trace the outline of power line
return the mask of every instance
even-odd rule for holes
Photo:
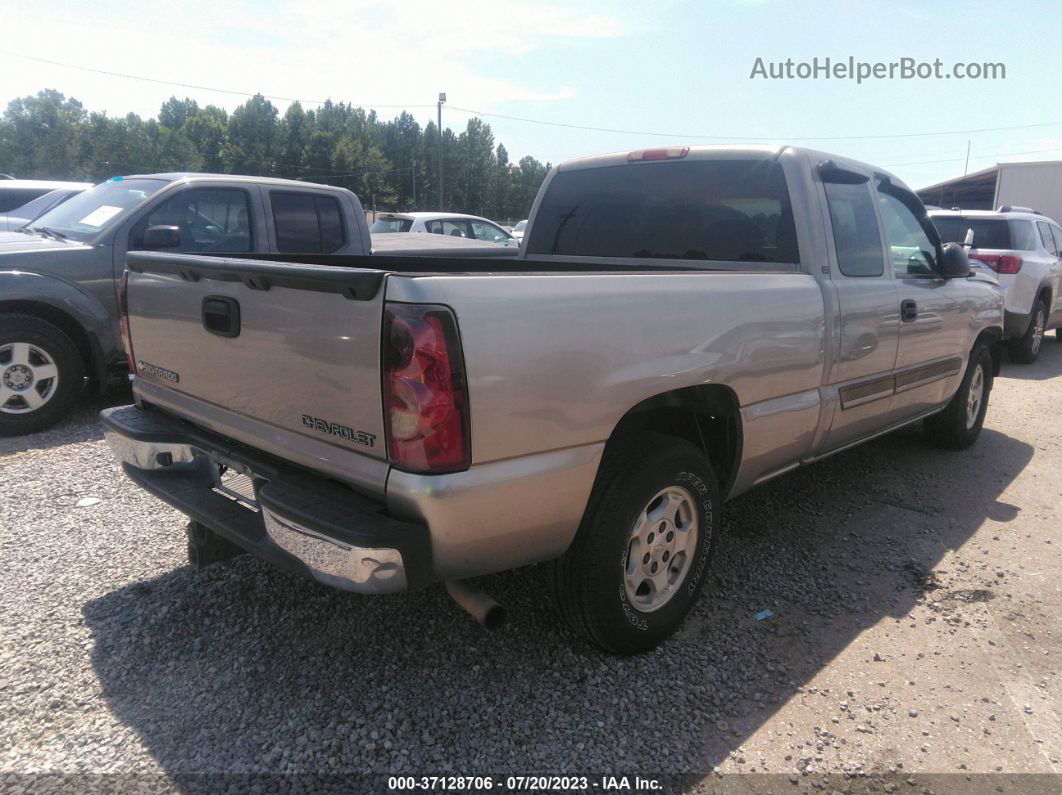
[[[4,55],[36,62],[115,77],[195,90],[200,90],[247,97],[262,96],[267,99],[286,102],[299,102],[305,104],[324,105],[328,100],[306,99],[260,94],[260,92],[249,92],[166,80],[117,72],[57,61],[0,49],[0,55]],[[368,108],[415,108],[434,107],[430,104],[381,104],[349,103]]]
[[[1004,157],[1029,154],[1062,151],[1062,147],[1051,147],[1053,148],[1027,150],[1016,152],[1007,152],[979,155],[974,155],[972,159],[981,159],[997,157]],[[888,167],[915,165],[934,164],[963,161],[964,157],[937,160],[919,161],[899,163],[885,164]]]
[[[907,133],[843,136],[779,136],[767,137],[710,135],[639,130],[592,126],[504,114],[448,105],[450,109],[486,118],[496,118],[525,123],[588,131],[678,139],[746,142],[883,140],[955,135],[1043,128],[1062,125],[1062,120],[1030,124]],[[36,62],[115,77],[177,87],[248,97],[261,96],[272,100],[320,105],[330,100],[298,98],[264,94],[192,84],[106,70],[42,58],[0,49],[0,54]],[[360,107],[373,108],[431,108],[434,104],[383,104],[349,103]]]
[[[589,126],[529,118],[476,110],[449,105],[450,109],[478,116],[489,117],[542,125],[589,131],[682,139],[752,142],[800,141],[853,140],[879,140],[965,134],[1037,128],[1062,125],[1062,121],[1010,126],[883,135],[833,136],[782,136],[764,137],[707,135],[686,134]]]

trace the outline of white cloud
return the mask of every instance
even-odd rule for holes
[[[177,4],[148,0],[105,0],[97,5],[62,10],[40,2],[32,15],[10,16],[5,22],[5,39],[12,50],[105,70],[191,84],[315,100],[329,98],[363,104],[431,105],[439,91],[446,91],[452,105],[504,112],[506,102],[567,100],[575,96],[572,88],[548,77],[525,72],[517,79],[498,76],[502,66],[517,72],[525,55],[550,47],[574,60],[574,44],[591,39],[608,39],[630,34],[635,26],[614,12],[585,4],[515,0],[465,0],[461,2],[383,2],[379,0],[277,0],[270,2],[198,0]],[[173,94],[233,108],[243,97],[122,79],[0,57],[0,67],[7,75],[4,100],[52,86],[81,99],[90,109],[153,114],[162,100]],[[433,114],[426,108],[416,113],[423,118]]]

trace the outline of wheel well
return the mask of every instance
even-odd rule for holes
[[[671,391],[654,396],[637,404],[624,415],[614,429],[609,442],[631,431],[648,430],[686,440],[694,444],[705,452],[718,477],[721,494],[726,495],[736,476],[741,453],[742,439],[741,417],[737,397],[729,387],[718,385],[701,385]]]
[[[22,300],[0,302],[0,314],[21,314],[33,316],[51,323],[67,334],[77,347],[85,366],[85,373],[89,375],[93,382],[98,380],[97,358],[90,339],[82,326],[75,318],[51,305],[39,302]]]
[[[1042,285],[1037,295],[1037,300],[1042,298],[1045,302],[1049,313],[1050,313],[1051,303],[1052,298],[1051,293],[1051,289],[1049,285]]]
[[[992,359],[993,367],[993,377],[998,376],[1001,368],[1003,357],[1003,348],[1002,344],[1003,332],[1001,328],[988,328],[981,331],[974,345],[975,348],[983,344],[988,348]]]

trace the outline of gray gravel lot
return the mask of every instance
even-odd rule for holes
[[[367,598],[348,595],[287,575],[247,557],[197,572],[186,565],[182,516],[125,481],[95,425],[96,402],[53,431],[0,443],[0,783],[13,788],[25,773],[132,773],[162,784],[200,773],[695,773],[708,789],[730,772],[779,774],[777,792],[825,783],[841,788],[865,775],[893,777],[906,792],[908,777],[941,774],[954,787],[972,773],[1047,774],[1062,772],[1060,505],[1062,493],[1062,345],[1050,339],[1035,366],[1004,365],[979,445],[963,453],[944,453],[923,443],[919,429],[907,429],[766,485],[730,504],[710,586],[678,636],[656,652],[629,660],[605,657],[556,626],[537,567],[482,579],[481,585],[510,608],[510,625],[485,634],[436,588],[407,596]],[[775,614],[762,622],[753,615],[765,607]],[[100,499],[89,507],[75,507],[83,496]]]

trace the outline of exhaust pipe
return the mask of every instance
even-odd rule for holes
[[[446,590],[454,601],[481,625],[488,630],[493,630],[502,626],[507,620],[507,610],[490,596],[471,585],[466,580],[453,580],[445,582]]]

